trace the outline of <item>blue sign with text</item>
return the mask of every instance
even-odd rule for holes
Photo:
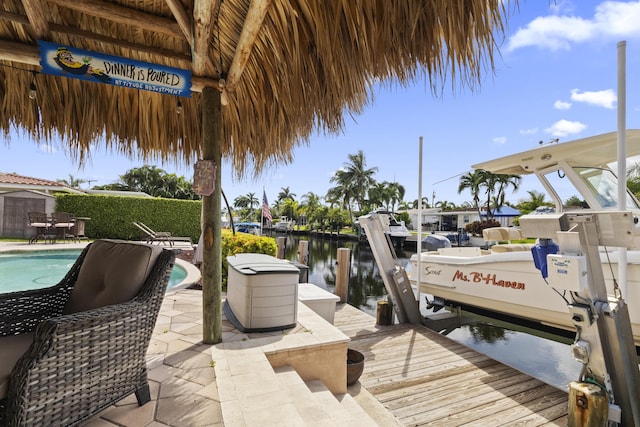
[[[191,72],[186,70],[98,53],[38,40],[40,59],[43,73],[137,89],[178,96],[191,97]]]

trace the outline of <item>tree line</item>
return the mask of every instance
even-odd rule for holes
[[[357,217],[380,208],[391,211],[404,211],[420,207],[419,200],[405,201],[405,188],[399,182],[378,181],[374,178],[379,168],[367,166],[364,153],[361,149],[357,153],[348,155],[348,159],[329,181],[332,185],[324,196],[309,191],[298,199],[289,187],[283,187],[274,201],[269,207],[275,222],[278,217],[286,217],[312,229],[342,227],[354,224]],[[543,206],[555,206],[539,191],[528,191],[528,198],[513,204],[506,200],[507,189],[515,192],[519,189],[522,179],[520,175],[501,175],[482,170],[476,170],[460,175],[457,193],[469,192],[472,200],[458,205],[445,200],[433,201],[432,207],[427,196],[422,198],[422,208],[439,208],[443,211],[466,209],[475,209],[480,217],[483,209],[487,219],[491,219],[496,211],[506,205],[520,210],[523,215]],[[169,173],[155,166],[145,165],[131,169],[121,176],[117,182],[91,188],[97,190],[107,190],[143,192],[155,197],[197,200],[201,198],[193,190],[192,182],[181,176]],[[234,197],[232,204],[222,208],[223,212],[243,221],[261,221],[262,200],[256,192]],[[628,169],[627,185],[634,194],[640,194],[640,164],[636,164]],[[69,179],[57,180],[72,187],[77,187],[86,182],[69,175]],[[565,206],[580,206],[585,203],[575,195],[565,201]],[[399,217],[409,224],[409,218],[407,213]]]

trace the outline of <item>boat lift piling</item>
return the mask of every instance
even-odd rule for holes
[[[359,223],[364,231],[383,280],[387,293],[390,297],[397,318],[399,323],[423,324],[423,320],[419,309],[419,305],[405,270],[397,261],[390,238],[383,227],[383,223],[377,214],[373,213],[359,217]]]
[[[560,249],[560,253],[547,255],[548,283],[557,290],[569,292],[568,309],[577,332],[576,340],[571,346],[573,357],[584,364],[580,379],[581,383],[596,383],[609,397],[607,420],[626,426],[640,426],[640,376],[628,308],[619,290],[614,296],[607,293],[599,250],[599,246],[633,248],[633,217],[630,212],[607,211],[584,213],[564,213],[545,215],[525,215],[520,218],[521,229],[527,237],[557,238]],[[570,401],[569,408],[580,413],[569,412],[569,426],[583,425],[579,419],[583,417],[587,401],[581,393],[572,391],[571,396],[582,400],[573,406]]]

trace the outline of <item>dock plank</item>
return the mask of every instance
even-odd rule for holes
[[[380,326],[375,324],[375,318],[347,304],[338,304],[334,324],[351,339],[349,346],[365,354],[365,368],[359,381],[401,424],[409,426],[481,426],[494,425],[523,426],[566,426],[568,422],[567,414],[568,402],[567,393],[486,356],[422,326],[403,325]]]

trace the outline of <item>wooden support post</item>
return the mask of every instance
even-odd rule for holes
[[[300,240],[299,242],[298,255],[298,263],[305,265],[308,265],[309,259],[309,242],[304,240]]]
[[[335,293],[340,299],[340,303],[346,303],[348,298],[348,293],[350,273],[351,250],[347,248],[338,248],[337,253],[337,265],[336,274]]]
[[[198,245],[203,245],[202,260],[203,336],[203,343],[208,344],[215,344],[222,341],[222,261],[221,216],[221,173],[222,143],[222,115],[220,93],[212,88],[204,88],[202,96],[202,119],[203,159],[212,161],[216,165],[215,178],[215,188],[213,194],[202,198],[202,238]]]
[[[287,237],[278,237],[277,240],[277,253],[276,257],[280,259],[285,259],[286,241]]]
[[[379,325],[393,325],[393,309],[391,301],[377,301],[376,324]]]
[[[574,382],[570,382],[568,413],[568,427],[598,427],[607,425],[608,415],[608,399],[606,394],[599,386],[590,383]]]

